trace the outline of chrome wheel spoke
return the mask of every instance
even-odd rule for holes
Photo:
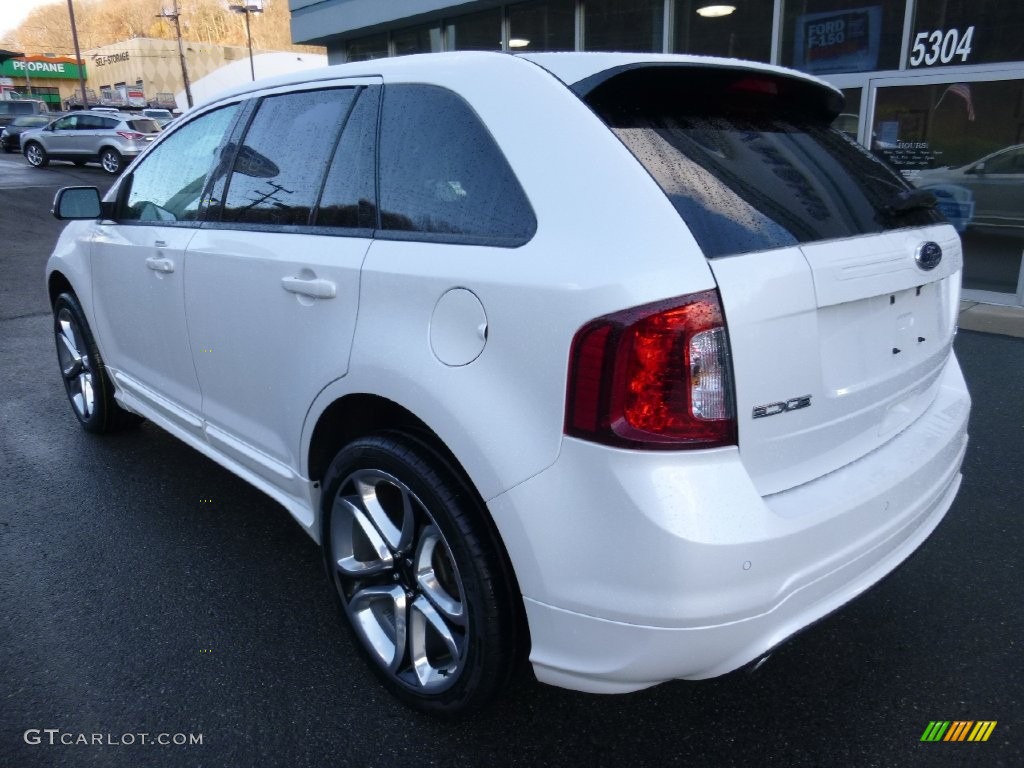
[[[377,529],[360,507],[360,496],[350,496],[338,499],[332,511],[331,527],[332,541],[332,550],[337,569],[344,575],[352,577],[363,577],[386,572],[392,569],[394,564],[392,555],[386,543]]]
[[[390,672],[396,673],[403,662],[407,640],[407,620],[408,606],[406,593],[399,585],[366,587],[355,592],[347,606],[357,629],[364,639],[368,648]]]
[[[362,507],[391,549],[398,552],[403,552],[409,550],[415,531],[415,521],[411,496],[408,488],[393,477],[380,472],[363,472],[354,476],[353,481],[362,503]]]
[[[447,620],[461,626],[465,626],[465,615],[462,597],[459,593],[458,584],[454,564],[436,526],[430,525],[422,531],[416,550],[415,565],[416,582],[421,592]],[[457,592],[452,596],[451,591]]]
[[[80,388],[81,405],[80,409],[83,416],[87,417],[92,413],[94,400],[94,396],[91,373],[83,372],[78,378],[78,384]]]
[[[462,657],[462,649],[451,627],[428,599],[421,595],[413,602],[410,610],[409,631],[409,655],[416,678],[420,685],[425,688],[432,688],[444,683],[447,679],[453,677],[458,670]]]
[[[83,334],[68,308],[62,308],[57,315],[57,328],[56,333],[58,360],[70,400],[77,413],[83,418],[89,418],[95,410],[95,393],[92,366],[84,344]]]
[[[83,358],[80,352],[73,324],[63,316],[66,312],[62,312],[59,321],[60,330],[57,334],[58,348],[58,354],[63,374],[65,378],[70,380],[79,374],[83,366]]]

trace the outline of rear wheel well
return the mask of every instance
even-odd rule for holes
[[[320,484],[333,459],[344,446],[361,437],[386,431],[402,432],[423,443],[442,457],[461,478],[469,492],[473,494],[485,520],[495,552],[499,553],[503,567],[516,595],[521,595],[515,572],[503,541],[483,499],[463,466],[441,439],[425,422],[399,404],[380,396],[362,393],[348,395],[332,403],[321,415],[313,431],[309,449],[308,475],[310,480]],[[527,640],[516,663],[522,663],[529,654],[528,627],[524,606],[521,599],[517,601],[517,620],[526,633]]]

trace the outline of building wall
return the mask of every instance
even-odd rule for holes
[[[79,87],[80,62],[70,57],[38,56],[27,56],[16,59],[10,59],[0,64],[0,86],[6,98],[35,98],[44,100],[55,110],[60,109],[61,105],[74,89]]]
[[[87,85],[99,98],[104,92],[114,94],[112,101],[117,101],[116,85],[123,84],[127,89],[141,82],[146,101],[153,101],[158,93],[176,93],[184,88],[177,41],[151,38],[134,38],[84,52],[88,72]],[[240,46],[229,46],[183,41],[187,68],[190,81],[195,81],[231,62],[248,58],[248,48]],[[264,51],[253,51],[256,55]]]

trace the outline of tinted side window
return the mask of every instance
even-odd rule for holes
[[[217,151],[238,109],[238,105],[230,105],[207,114],[183,126],[154,148],[134,172],[128,181],[130,188],[119,216],[121,220],[168,222],[190,221],[197,218],[201,196],[211,169],[217,157]]]
[[[458,95],[437,86],[404,84],[386,86],[384,92],[380,145],[381,228],[396,235],[400,232],[432,233],[437,236],[424,238],[457,242],[483,242],[515,246],[528,240],[536,229],[535,217],[523,190],[493,138],[470,107]]]
[[[79,116],[68,116],[54,122],[53,126],[54,130],[71,130],[75,129],[76,124],[79,120]]]
[[[352,103],[356,88],[338,88],[326,90],[308,91],[268,97],[262,100],[247,131],[234,163],[221,216],[222,221],[283,225],[307,225],[319,193],[326,165],[334,148],[338,132]]]
[[[346,123],[327,177],[314,223],[321,226],[371,229],[376,227],[375,150],[380,87],[362,89]]]

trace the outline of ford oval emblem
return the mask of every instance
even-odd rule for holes
[[[942,249],[936,242],[924,242],[917,249],[915,257],[915,261],[921,269],[926,271],[934,269],[942,260]]]

